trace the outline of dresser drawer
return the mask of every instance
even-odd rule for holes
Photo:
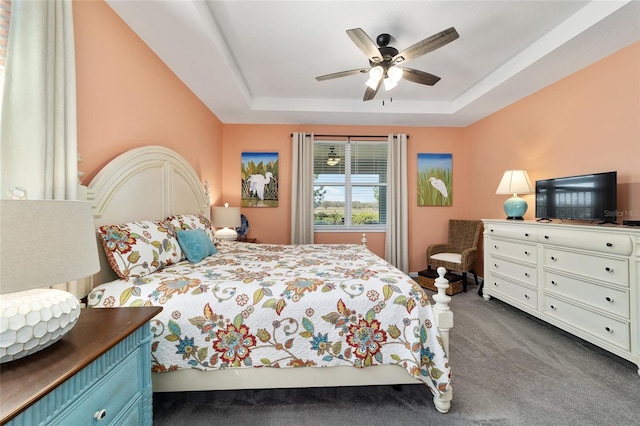
[[[631,238],[626,235],[619,235],[611,233],[589,232],[576,232],[571,230],[553,229],[544,229],[539,235],[539,242],[547,244],[558,245],[586,250],[618,255],[629,256],[633,250],[633,244]]]
[[[619,290],[601,286],[591,283],[549,272],[545,272],[545,280],[544,285],[546,290],[583,303],[588,304],[604,311],[621,316],[625,318],[629,318],[629,293],[623,290]]]
[[[628,259],[599,256],[573,252],[557,249],[545,248],[544,262],[544,266],[581,275],[596,280],[603,280],[610,283],[628,287],[629,285]]]
[[[90,425],[95,424],[106,425],[113,424],[121,414],[122,410],[133,400],[139,397],[138,390],[142,388],[140,367],[143,365],[140,358],[140,349],[137,349],[119,364],[82,396],[64,413],[53,420],[52,424],[63,425]],[[104,409],[104,417],[99,421],[94,418],[95,414]]]
[[[490,262],[491,271],[526,283],[532,286],[537,286],[537,269],[534,265],[530,266],[511,262],[510,261],[495,257],[491,257]]]
[[[489,250],[491,254],[495,254],[531,263],[535,263],[537,260],[537,246],[535,245],[524,244],[505,240],[497,238],[492,238],[489,243],[490,245]]]
[[[129,404],[125,409],[125,411],[116,419],[112,419],[112,423],[119,426],[140,426],[143,415],[142,410],[145,408],[142,402],[142,398],[140,395],[136,395],[136,396]]]
[[[487,227],[487,231],[488,235],[492,237],[495,236],[525,241],[529,241],[533,243],[537,242],[538,238],[537,230],[528,228],[524,228],[519,226],[488,224]]]
[[[493,276],[489,284],[490,292],[493,296],[494,293],[502,294],[509,297],[534,309],[537,309],[537,294],[536,290],[530,289],[500,278]]]
[[[606,316],[596,313],[551,297],[545,297],[545,313],[550,316],[558,319],[597,337],[620,347],[626,350],[630,350],[630,328],[629,323],[622,321],[615,320]]]

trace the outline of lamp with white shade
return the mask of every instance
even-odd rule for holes
[[[47,287],[94,275],[100,270],[95,229],[90,203],[77,201],[29,200],[0,200],[0,364],[30,355],[55,343],[76,324],[80,314],[79,300],[69,292]]]
[[[222,228],[215,231],[216,238],[220,240],[231,241],[235,241],[238,235],[235,228],[241,226],[241,215],[239,207],[229,207],[229,203],[225,203],[224,207],[220,206],[213,207],[213,225],[218,228]]]
[[[517,194],[529,194],[534,192],[534,188],[525,170],[507,170],[504,174],[495,194],[512,194],[512,197],[506,200],[504,204],[504,209],[508,220],[522,220],[528,206],[526,201]]]

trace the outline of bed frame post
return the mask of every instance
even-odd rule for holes
[[[437,325],[446,354],[449,356],[449,332],[453,325],[453,314],[448,306],[452,298],[446,295],[446,290],[449,286],[449,282],[445,277],[446,269],[440,266],[437,270],[439,276],[435,280],[435,285],[438,289],[438,293],[433,296],[435,303],[433,309]],[[433,401],[437,410],[443,413],[447,413],[450,408],[452,397],[452,388],[450,384],[444,394],[435,394]]]

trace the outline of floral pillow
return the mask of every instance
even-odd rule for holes
[[[140,221],[117,225],[103,226],[99,227],[98,232],[111,267],[118,276],[123,279],[138,278],[159,270],[168,265],[176,263],[184,258],[183,254],[176,237],[175,229],[165,221],[153,220],[149,221]]]
[[[214,234],[214,229],[211,221],[203,215],[195,214],[186,214],[182,215],[176,215],[170,216],[165,220],[175,227],[176,230],[187,230],[204,229],[211,240],[215,244],[217,240]]]

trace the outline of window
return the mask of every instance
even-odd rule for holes
[[[356,140],[341,141],[316,140],[314,146],[314,222],[316,231],[361,230],[384,230],[386,226],[387,211],[386,207],[387,191],[387,141]],[[339,159],[334,166],[328,159],[335,156]]]

